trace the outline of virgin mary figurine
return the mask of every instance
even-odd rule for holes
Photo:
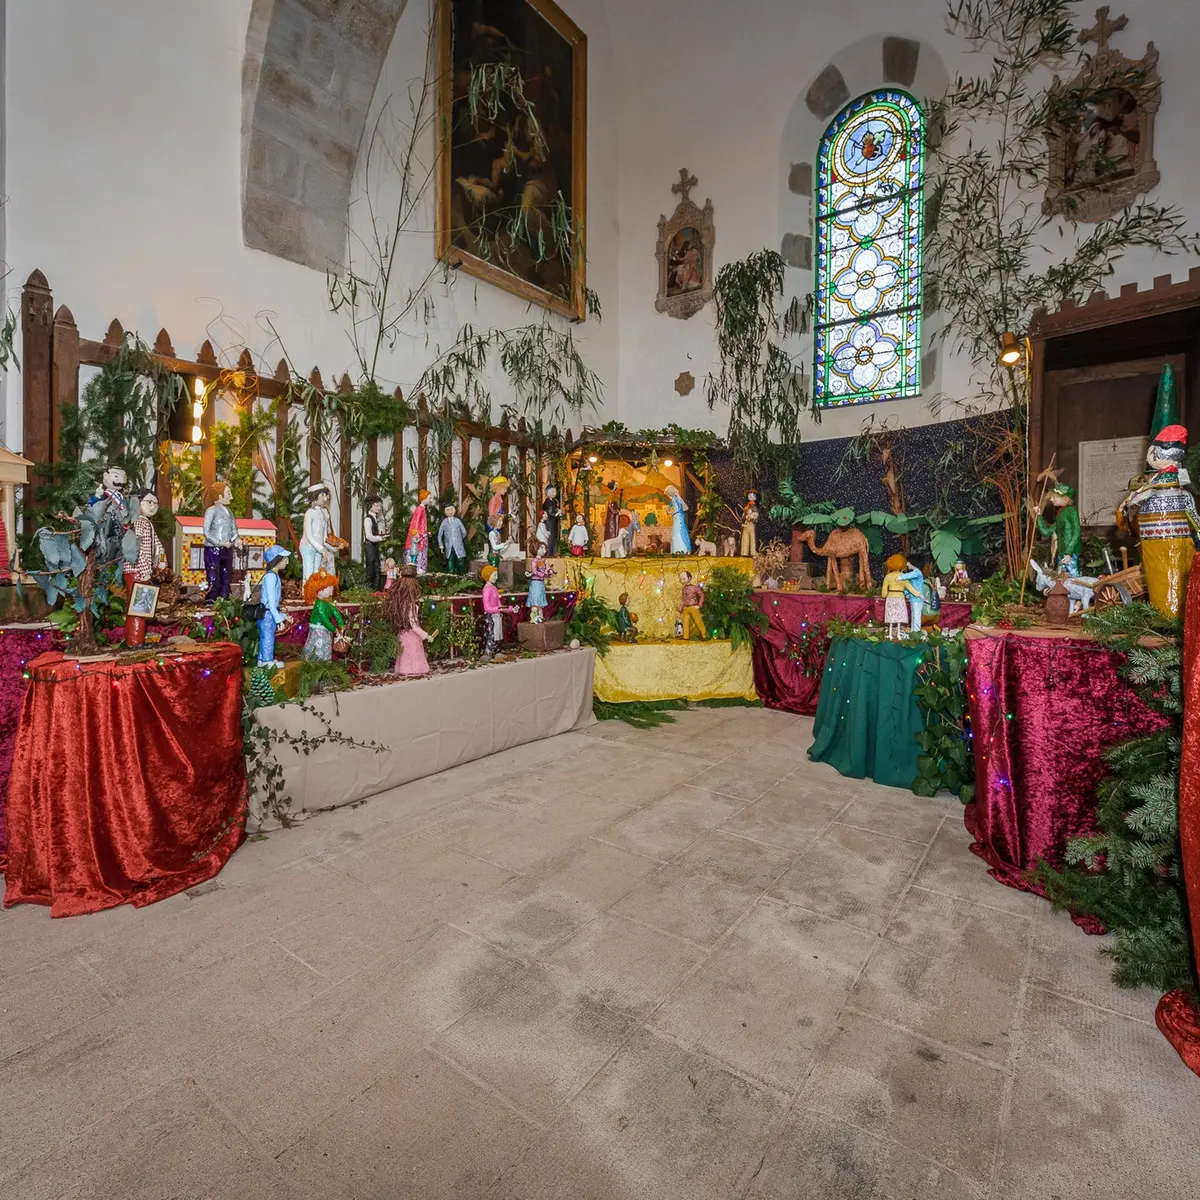
[[[692,545],[686,518],[688,507],[675,485],[668,485],[665,490],[668,501],[668,510],[672,520],[671,553],[687,555],[692,554]]]

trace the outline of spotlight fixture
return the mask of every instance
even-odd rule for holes
[[[999,363],[1012,368],[1022,361],[1025,351],[1021,340],[1013,333],[1009,331],[1002,335],[999,357]]]

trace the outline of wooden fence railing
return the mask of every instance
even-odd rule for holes
[[[79,372],[85,366],[102,367],[118,354],[126,334],[122,324],[114,318],[101,342],[81,337],[70,309],[62,304],[57,309],[45,275],[35,269],[22,291],[23,456],[42,465],[61,461],[62,409],[79,403]],[[525,499],[517,511],[520,543],[527,546],[550,465],[520,420],[516,427],[457,420],[451,453],[440,462],[437,481],[430,479],[429,416],[422,396],[411,423],[397,428],[390,439],[396,451],[391,457],[395,488],[426,487],[435,492],[454,485],[465,504],[475,467],[497,447],[501,472],[524,482]],[[151,347],[157,362],[186,379],[189,403],[196,379],[209,383],[238,373],[237,386],[228,392],[234,405],[278,401],[274,459],[256,464],[271,488],[274,484],[272,473],[293,417],[289,401],[291,374],[284,360],[270,377],[260,374],[248,349],[244,349],[235,368],[220,365],[211,342],[205,341],[192,361],[178,357],[168,330],[161,329]],[[361,523],[354,503],[353,472],[363,471],[366,490],[379,478],[380,439],[369,439],[358,463],[350,440],[342,433],[336,446],[324,447],[319,433],[298,421],[299,434],[306,440],[310,482],[327,481],[337,501],[338,528],[349,542]],[[201,473],[205,486],[216,478],[214,435],[216,404],[208,403],[202,416]],[[153,475],[161,506],[171,507],[169,473],[158,463]],[[410,431],[415,448],[415,478],[411,478],[404,436]],[[327,390],[317,367],[308,378],[317,389]],[[336,388],[345,394],[354,386],[345,373]],[[573,438],[569,429],[564,436],[568,446]],[[326,476],[324,466],[332,466],[331,478]]]

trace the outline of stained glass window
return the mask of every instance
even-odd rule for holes
[[[923,117],[917,102],[903,92],[885,89],[854,100],[833,120],[822,141],[818,167],[814,400],[820,406],[835,406],[915,396],[920,391],[921,252],[923,184]]]

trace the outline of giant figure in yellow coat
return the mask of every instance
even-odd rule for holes
[[[1200,523],[1194,498],[1184,487],[1189,481],[1182,465],[1187,443],[1187,429],[1180,425],[1168,425],[1154,437],[1147,454],[1148,476],[1124,500],[1117,512],[1118,528],[1133,528],[1138,535],[1150,602],[1166,615],[1177,618],[1182,610],[1194,549],[1200,548]]]

